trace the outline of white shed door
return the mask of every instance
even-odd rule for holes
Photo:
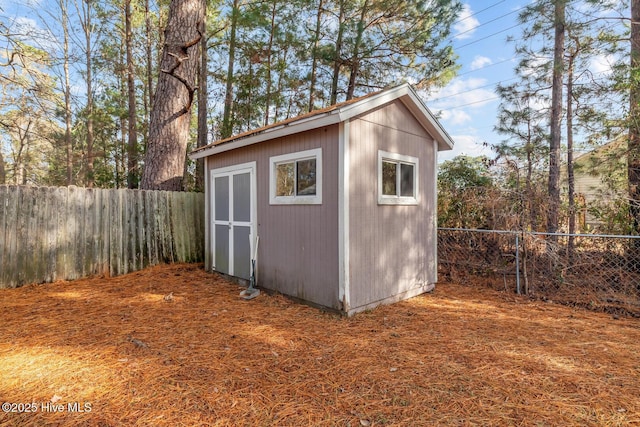
[[[249,280],[251,272],[251,258],[255,241],[255,164],[245,165],[236,166],[236,167],[212,170],[212,239],[213,265],[216,271]]]

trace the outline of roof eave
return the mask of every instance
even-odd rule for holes
[[[438,151],[451,150],[454,144],[452,139],[414,90],[409,84],[405,84],[380,92],[355,103],[345,105],[316,116],[305,117],[299,120],[259,131],[250,135],[217,145],[213,144],[190,153],[189,157],[194,160],[261,142],[343,122],[397,99],[401,100],[414,116],[437,142]]]
[[[261,132],[218,145],[211,145],[201,150],[190,153],[189,156],[192,160],[195,160],[257,143],[298,133],[338,123],[340,122],[340,115],[336,114],[337,110],[334,110],[319,116],[304,119],[272,128],[266,129]]]

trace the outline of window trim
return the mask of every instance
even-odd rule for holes
[[[378,175],[377,181],[378,193],[378,205],[417,205],[419,201],[419,159],[416,157],[379,150],[378,155],[377,167]],[[396,195],[383,195],[383,161],[395,163],[395,165],[406,164],[413,166],[413,196],[399,196],[401,190],[400,185],[401,174],[397,172],[396,181]]]
[[[322,204],[322,148],[313,149],[276,156],[269,157],[269,171],[270,205],[276,205],[306,204],[317,205]],[[276,196],[276,188],[277,166],[281,164],[296,162],[311,159],[316,159],[316,195],[310,195]],[[293,187],[297,187],[296,182]]]

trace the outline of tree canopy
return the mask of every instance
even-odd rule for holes
[[[170,176],[158,177],[156,182],[170,182],[173,189],[196,189],[196,165],[185,157],[191,148],[229,135],[265,125],[406,81],[426,90],[445,85],[458,71],[450,31],[461,15],[461,0],[262,0],[207,0],[199,30],[171,26],[172,10],[180,0],[56,0],[37,4],[26,1],[21,7],[31,7],[29,19],[13,19],[5,13],[0,21],[0,183],[138,188],[146,167],[172,171]],[[637,35],[630,16],[639,10],[638,0],[542,0],[529,3],[520,10],[520,26],[511,37],[516,54],[515,80],[496,86],[501,105],[494,126],[503,139],[485,142],[494,149],[493,157],[477,161],[470,158],[443,164],[440,177],[443,194],[484,194],[500,190],[505,212],[522,212],[521,219],[509,224],[528,229],[550,228],[541,209],[559,187],[548,178],[559,179],[561,198],[557,205],[560,230],[579,210],[571,184],[574,153],[593,150],[625,132],[629,137],[617,157],[627,160],[628,203],[638,223],[638,105]],[[163,135],[165,119],[154,116],[169,99],[179,106],[168,117],[182,117],[182,131]],[[172,155],[171,167],[151,160],[159,139],[178,142],[170,151],[167,144],[158,152]],[[476,225],[489,226],[496,217],[491,209],[478,213]],[[562,33],[564,44],[554,52],[553,40]],[[561,27],[556,6],[565,8]],[[605,71],[593,66],[604,61],[609,65]],[[193,60],[188,71],[178,68]],[[169,44],[179,50],[166,52]]]
[[[161,103],[180,95],[168,91],[163,79],[183,78],[183,69],[171,76],[168,59],[184,61],[183,53],[162,53],[167,44],[195,40],[191,29],[170,26],[171,10],[179,0],[59,0],[37,4],[28,2],[20,7],[30,8],[30,19],[13,19],[5,15],[0,21],[1,128],[0,183],[126,187],[137,188],[150,157],[142,161],[155,142],[163,120],[154,121],[153,113],[161,108]],[[446,84],[456,71],[455,54],[448,42],[450,30],[462,7],[458,0],[419,1],[387,0],[268,0],[256,2],[243,0],[210,0],[206,2],[206,19],[202,19],[201,42],[189,48],[188,57],[197,61],[187,80],[198,74],[203,78],[189,82],[187,92],[186,131],[180,134],[179,152],[174,152],[177,181],[171,188],[194,189],[194,166],[185,156],[194,145],[274,122],[405,81],[424,87]],[[196,122],[196,106],[203,112]]]

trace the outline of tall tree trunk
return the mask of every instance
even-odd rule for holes
[[[555,0],[554,25],[555,32],[554,41],[554,54],[552,88],[551,122],[550,137],[549,168],[548,188],[549,202],[549,208],[547,218],[547,232],[554,233],[558,231],[560,200],[560,159],[561,139],[562,97],[564,66],[563,67],[564,56],[565,20],[565,4],[566,0]],[[551,240],[557,240],[553,236]]]
[[[152,16],[150,6],[150,0],[144,0],[145,34],[145,38],[144,42],[145,46],[145,82],[143,86],[143,106],[144,112],[143,125],[144,133],[142,134],[143,146],[139,147],[139,151],[146,152],[148,141],[150,117],[151,106],[153,105],[154,87],[153,89],[154,65],[155,61],[153,56],[155,43],[158,43],[159,37],[154,36],[153,29]],[[141,157],[139,153],[139,158]]]
[[[25,178],[26,163],[27,151],[28,137],[30,130],[31,124],[30,120],[26,125],[26,127],[23,132],[20,128],[18,131],[18,135],[19,145],[14,156],[14,166],[13,164],[14,173],[13,182],[16,184],[24,184]]]
[[[568,58],[567,72],[566,119],[567,141],[567,168],[568,190],[568,231],[569,233],[567,249],[567,256],[569,265],[572,265],[575,245],[575,239],[573,235],[576,231],[575,204],[575,183],[573,161],[573,74],[574,60],[578,50]]]
[[[640,0],[631,0],[631,29],[630,68],[631,78],[629,116],[628,145],[628,186],[630,209],[633,221],[633,228],[635,233],[640,235],[640,87],[637,76],[640,75],[640,24]],[[635,266],[640,269],[640,265]],[[637,246],[640,246],[639,241]]]
[[[1,152],[0,153],[0,185],[5,184],[6,184],[6,171],[5,162]]]
[[[286,76],[284,67],[278,66],[278,75],[276,87],[276,93],[281,94],[285,91]],[[282,117],[281,113],[284,106],[282,97],[277,97],[274,103],[274,117],[273,121],[275,122],[280,121]],[[286,64],[289,59],[289,46],[285,44],[279,53],[280,57],[276,56],[276,60],[277,64]],[[296,98],[296,95],[290,95],[289,98],[289,104],[292,98]],[[289,118],[288,112],[284,117],[285,119]]]
[[[207,122],[208,112],[208,98],[207,81],[208,57],[207,44],[208,40],[206,36],[203,36],[200,45],[200,59],[201,61],[198,76],[199,83],[198,84],[199,89],[198,96],[198,136],[197,147],[205,147],[208,143],[208,126]],[[196,191],[204,191],[204,159],[197,159],[196,166],[195,187]],[[202,25],[204,34],[206,30],[206,24],[204,21]]]
[[[360,49],[365,26],[365,18],[368,7],[368,0],[365,0],[362,6],[361,15],[357,27],[357,31],[356,38],[354,42],[353,55],[350,64],[350,74],[347,92],[346,100],[349,100],[353,98],[355,91],[356,82],[359,71],[360,55]]]
[[[312,57],[312,64],[310,76],[309,97],[309,102],[308,111],[313,111],[315,107],[315,87],[317,75],[318,50],[320,39],[320,34],[322,21],[323,7],[323,0],[319,0],[317,16],[316,17],[316,25],[313,38]]]
[[[127,173],[126,163],[127,159],[126,153],[127,151],[127,134],[128,124],[127,116],[121,115],[119,120],[120,136],[117,147],[116,170],[116,188],[121,188],[126,187]],[[119,56],[118,58],[120,66],[119,69],[120,74],[117,76],[119,96],[117,98],[118,106],[121,111],[125,111],[127,103],[126,101],[128,96],[127,89],[127,77],[126,73],[123,69],[126,63],[126,49],[124,41],[126,37],[122,37],[118,51]]]
[[[86,161],[86,168],[85,185],[90,188],[94,186],[94,154],[93,145],[94,147],[93,110],[92,61],[92,33],[93,27],[91,17],[91,0],[85,0],[83,3],[84,18],[82,24],[85,37],[85,50],[87,103],[86,107],[87,121]]]
[[[228,65],[226,81],[225,101],[224,102],[223,121],[221,129],[221,138],[226,138],[232,135],[233,127],[232,113],[233,107],[233,83],[236,42],[236,34],[239,11],[239,0],[234,0],[232,8],[231,17],[229,48]]]
[[[127,155],[127,188],[134,189],[138,187],[138,149],[137,126],[136,98],[134,60],[132,50],[131,0],[125,0],[125,40],[126,50],[127,72],[128,110],[128,132]]]
[[[153,41],[152,32],[150,5],[149,0],[145,0],[145,15],[146,47],[145,45],[146,57],[147,99],[145,103],[149,109],[153,103],[153,96],[154,92],[153,87],[153,72],[152,39]],[[148,124],[148,116],[147,118],[147,126]]]
[[[249,60],[248,69],[248,77],[249,75],[248,83],[246,86],[246,102],[247,110],[245,120],[245,127],[250,130],[251,127],[252,112],[253,100],[252,98],[253,94],[254,86],[253,81],[254,83],[253,68],[253,62]]]
[[[69,22],[67,4],[66,0],[60,0],[59,5],[61,9],[62,17],[61,21],[63,28],[63,39],[64,61],[63,65],[65,84],[64,90],[65,110],[64,116],[65,118],[65,132],[66,162],[66,185],[73,185],[73,151],[71,131],[72,123],[71,100],[71,89],[69,63]]]
[[[535,198],[535,190],[533,184],[534,161],[536,148],[534,141],[534,130],[532,126],[531,118],[527,113],[527,118],[526,123],[527,129],[525,146],[526,158],[526,167],[527,167],[525,188],[526,194],[529,217],[529,224],[528,231],[538,231],[537,224],[538,220],[539,206]],[[531,111],[531,99],[527,95],[526,100],[527,111]],[[527,94],[531,92],[530,86],[528,88]]]
[[[339,5],[338,32],[336,40],[334,56],[334,64],[332,80],[330,104],[333,105],[337,103],[337,95],[340,72],[342,65],[342,48],[344,28],[345,10],[345,0],[340,0]]]
[[[165,41],[156,93],[150,119],[150,128],[148,149],[145,158],[145,166],[140,188],[147,189],[170,190],[178,191],[182,189],[182,181],[188,141],[191,115],[191,109],[196,88],[197,73],[199,63],[198,46],[202,36],[201,28],[204,21],[206,0],[171,0],[167,26],[165,30]]]
[[[26,143],[25,144],[25,148],[24,159],[22,165],[22,180],[21,185],[28,185],[28,175],[29,177],[28,169],[31,165],[30,149],[32,141],[31,142],[30,132],[27,131],[25,134]]]
[[[269,38],[266,55],[267,65],[266,85],[265,104],[264,126],[268,125],[269,119],[271,98],[272,84],[272,55],[274,36],[276,29],[275,21],[277,9],[277,0],[273,0],[271,15],[270,30]]]
[[[534,198],[534,192],[532,184],[533,168],[534,168],[533,161],[533,148],[531,143],[532,135],[530,122],[527,124],[528,128],[528,141],[526,145],[526,159],[527,167],[525,187],[529,217],[529,224],[528,231],[536,231],[537,227],[537,204]]]

